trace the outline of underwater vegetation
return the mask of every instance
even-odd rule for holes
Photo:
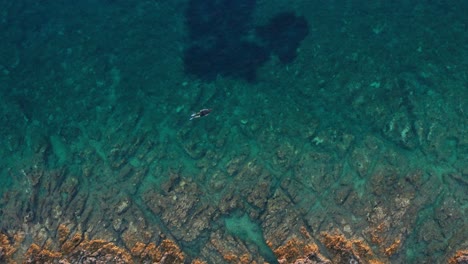
[[[296,51],[301,42],[307,35],[309,31],[307,22],[304,17],[297,16],[292,12],[283,12],[273,17],[268,24],[255,27],[251,17],[255,7],[255,1],[251,0],[236,1],[234,5],[232,1],[211,1],[191,0],[185,13],[189,39],[184,54],[184,63],[186,72],[205,80],[214,80],[218,75],[237,78],[252,82],[256,80],[256,70],[266,62],[272,55],[276,55],[282,63],[290,63],[296,58]]]
[[[468,129],[468,97],[467,80],[468,64],[462,58],[468,58],[466,23],[467,3],[432,1],[346,1],[258,1],[236,0],[126,1],[121,0],[91,1],[18,1],[3,1],[0,23],[0,102],[0,153],[0,263],[240,263],[244,264],[263,263],[468,263]],[[208,117],[189,121],[190,113],[206,107],[214,110]]]

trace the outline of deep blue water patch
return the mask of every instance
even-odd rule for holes
[[[258,27],[256,31],[257,35],[262,39],[269,51],[277,56],[282,63],[290,63],[297,57],[297,49],[301,41],[308,35],[309,31],[308,25],[306,19],[300,15],[300,17],[291,12],[282,12],[271,19],[267,25]]]
[[[250,82],[255,81],[257,69],[269,59],[270,55],[274,54],[280,58],[281,62],[286,63],[292,62],[296,56],[296,49],[308,33],[308,25],[304,17],[298,17],[293,13],[282,13],[274,17],[266,26],[253,26],[252,17],[256,0],[240,0],[236,1],[226,0],[191,0],[185,13],[189,39],[184,54],[184,64],[186,72],[205,80],[212,80],[219,76],[232,77],[246,80]]]
[[[244,79],[251,82],[255,81],[256,69],[268,60],[269,54],[266,49],[258,45],[244,41],[232,42],[220,39],[215,39],[213,43],[205,45],[193,45],[185,51],[184,61],[186,71],[197,76],[202,79],[209,80],[215,79],[217,75],[227,76]]]

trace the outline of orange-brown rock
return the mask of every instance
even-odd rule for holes
[[[11,257],[16,251],[16,249],[9,240],[7,236],[3,234],[0,234],[0,260],[2,260],[9,261]]]
[[[248,264],[251,263],[251,258],[249,254],[244,254],[240,257],[239,261],[240,259],[240,263],[244,264]]]
[[[58,237],[60,244],[63,244],[66,240],[67,239],[70,232],[69,228],[64,225],[65,224],[60,224],[58,228]]]
[[[63,256],[60,252],[53,251],[46,249],[42,248],[36,244],[33,243],[29,248],[26,253],[26,258],[27,262],[25,263],[52,263],[56,260]]]
[[[149,259],[153,262],[160,262],[164,259],[170,263],[183,263],[185,257],[179,247],[172,241],[168,239],[164,239],[158,247],[155,243],[150,243],[146,245],[140,242],[137,242],[134,247],[130,250],[132,255],[138,260],[145,260]]]
[[[386,256],[390,256],[394,254],[398,249],[401,243],[401,241],[400,239],[396,239],[390,246],[384,249],[384,253]]]
[[[71,238],[71,239],[65,241],[62,246],[61,249],[65,254],[67,254],[71,252],[80,244],[83,239],[82,235],[79,233],[75,233]]]
[[[286,245],[281,246],[275,250],[274,251],[274,252],[278,259],[285,259],[289,262],[291,262],[296,259],[302,256],[300,249],[303,247],[302,243],[295,238],[294,238],[290,240],[285,244]]]
[[[168,239],[164,239],[166,240],[163,240],[160,246],[159,245],[160,251],[164,253],[163,258],[167,256],[171,256],[170,257],[173,262],[170,263],[183,263],[185,257],[184,255],[178,246],[172,241]]]
[[[448,263],[451,264],[456,264],[467,263],[468,261],[468,249],[463,249],[465,250],[461,250],[457,251],[453,257],[449,259]]]
[[[371,229],[370,231],[371,239],[372,243],[379,245],[383,244],[384,240],[384,233],[387,229],[387,225],[385,222],[381,222],[377,227]]]
[[[310,234],[304,226],[301,226],[300,231],[303,236],[307,239],[311,239],[311,235]]]
[[[236,255],[232,253],[229,253],[223,256],[224,260],[226,260],[228,262],[233,263],[237,263],[238,261],[238,259]]]
[[[117,257],[126,263],[134,263],[130,255],[126,250],[121,248],[117,246],[113,243],[102,240],[84,240],[72,251],[82,251],[91,253],[95,255],[101,255],[103,256],[108,255]],[[26,261],[29,263],[43,263],[52,262],[64,259],[66,260],[68,257],[63,255],[63,253],[61,252],[50,250],[46,248],[42,248],[36,244],[32,244],[26,253]]]
[[[353,243],[353,245],[359,256],[372,256],[373,254],[372,250],[369,245],[362,240],[354,240]]]
[[[159,245],[152,243],[145,244],[138,241],[130,251],[123,247],[119,247],[115,243],[100,239],[89,239],[78,232],[71,235],[69,228],[64,225],[60,225],[57,229],[57,241],[49,239],[41,244],[31,243],[24,255],[12,257],[19,248],[23,247],[24,237],[24,233],[17,233],[12,237],[0,233],[0,263],[5,263],[12,264],[18,261],[25,263],[77,263],[85,260],[93,263],[97,261],[112,263],[141,263],[145,260],[149,260],[152,262],[160,262],[176,264],[180,263],[184,263],[185,256],[177,245],[172,241],[168,239],[163,240]],[[201,259],[193,262],[195,264],[202,264]]]
[[[103,240],[95,239],[97,240],[86,240],[81,243],[79,247],[83,250],[90,252],[94,252],[99,253],[105,255],[110,254],[108,255],[116,256],[123,260],[127,263],[133,263],[131,255],[124,249],[121,248],[115,245],[114,243]]]
[[[281,246],[274,250],[275,255],[280,262],[293,263],[297,260],[312,254],[318,254],[319,250],[317,245],[313,243],[307,243],[296,238],[291,238],[293,239],[288,240],[285,245]]]
[[[137,242],[133,248],[131,250],[131,254],[134,256],[140,256],[140,258],[142,254],[146,248],[146,245],[144,243],[138,242]]]
[[[384,264],[384,262],[374,259],[372,259],[367,262],[370,264]]]
[[[149,258],[154,261],[156,260],[160,260],[162,257],[162,251],[161,253],[155,243],[149,243],[146,247],[144,251],[142,253],[140,257],[142,259]]]
[[[252,256],[246,253],[239,256],[232,252],[226,253],[228,254],[223,255],[223,259],[227,262],[229,263],[244,264],[255,264],[256,262],[251,260]],[[207,263],[205,262],[199,262],[202,263]]]
[[[15,234],[13,238],[14,238],[14,246],[15,248],[20,246],[23,241],[24,241],[25,237],[25,236],[24,232],[19,232],[15,233]]]
[[[373,259],[374,254],[372,250],[369,245],[360,239],[347,239],[343,234],[337,233],[332,234],[324,232],[322,235],[322,243],[335,254],[334,262],[341,262],[351,258],[359,262],[364,261],[369,262],[373,261],[379,264],[378,260]]]
[[[353,250],[351,241],[345,238],[345,236],[341,234],[333,234],[325,233],[326,232],[322,233],[322,241],[326,247],[332,250],[343,252],[352,252]]]
[[[10,263],[15,263],[12,259],[14,254],[16,253],[18,248],[20,247],[22,242],[24,241],[25,235],[23,232],[18,232],[14,234],[12,239],[10,239],[7,235],[0,233],[0,262],[3,263],[3,262]]]
[[[196,259],[192,261],[191,264],[207,264],[207,262],[197,259]]]

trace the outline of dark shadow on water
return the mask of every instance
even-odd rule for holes
[[[273,17],[267,25],[255,27],[251,17],[255,7],[256,0],[191,0],[185,13],[189,39],[184,52],[184,64],[186,72],[209,82],[219,76],[238,78],[253,83],[256,79],[256,71],[273,55],[277,55],[282,63],[291,63],[295,58],[297,48],[302,40],[306,37],[309,31],[307,21],[291,12],[285,12]]]
[[[291,12],[284,12],[273,17],[267,25],[258,27],[256,31],[257,35],[261,38],[270,52],[276,55],[282,63],[290,63],[297,57],[297,49],[301,41],[308,35],[309,31],[308,25],[306,19],[303,17],[299,17]]]
[[[235,42],[230,42],[223,40],[214,40],[217,42],[210,45],[193,45],[185,51],[184,61],[186,71],[197,76],[202,79],[207,80],[214,80],[218,75],[244,79],[250,82],[255,81],[256,69],[266,62],[269,56],[268,52],[262,47],[256,44],[243,41]]]

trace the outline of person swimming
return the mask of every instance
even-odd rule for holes
[[[209,115],[211,113],[212,109],[203,109],[197,112],[198,113],[193,113],[190,118],[190,120],[197,118],[203,117]]]

